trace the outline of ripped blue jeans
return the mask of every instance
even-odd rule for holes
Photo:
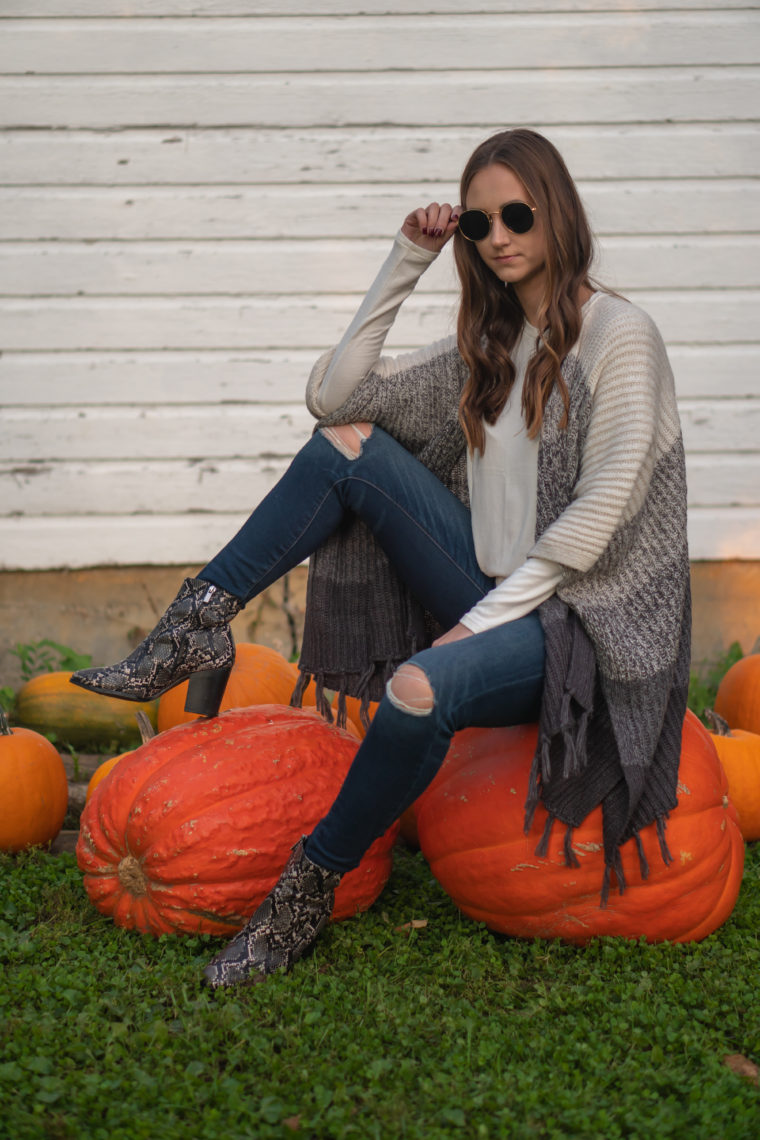
[[[294,459],[292,465],[235,536],[198,575],[247,601],[310,555],[340,525],[347,512],[357,514],[370,527],[408,587],[446,629],[451,628],[494,584],[477,565],[469,511],[433,474],[384,431],[375,425],[354,456],[317,431]],[[537,720],[544,678],[544,638],[536,612],[488,631],[418,653],[407,662],[422,671],[433,696],[423,707],[414,707],[393,696],[393,678],[334,803],[306,841],[307,856],[325,868],[345,872],[357,866],[369,846],[417,798],[434,777],[445,757],[452,734],[463,727],[519,724]]]

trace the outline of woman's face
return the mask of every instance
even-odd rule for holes
[[[531,206],[535,205],[520,179],[507,167],[500,164],[492,164],[480,170],[473,178],[467,191],[465,209],[481,209],[491,216],[491,229],[484,239],[475,243],[480,256],[489,269],[505,284],[512,284],[526,311],[533,305],[526,305],[526,300],[541,297],[545,283],[547,254],[544,225],[537,211],[534,215],[534,225],[525,234],[516,234],[507,229],[501,220],[500,207],[514,200],[524,202]]]

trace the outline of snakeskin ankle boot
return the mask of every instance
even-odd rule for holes
[[[126,659],[110,667],[84,669],[74,673],[70,679],[73,684],[98,693],[135,701],[150,701],[185,679],[190,678],[185,710],[205,716],[216,716],[235,657],[234,644],[229,622],[243,607],[244,603],[223,589],[201,579],[186,579],[176,597],[151,633]]]
[[[334,903],[334,892],[342,877],[341,873],[324,869],[311,861],[304,852],[304,836],[294,847],[280,879],[242,930],[203,970],[207,983],[214,988],[233,985],[247,980],[258,981],[280,969],[287,970],[311,948],[330,917]]]

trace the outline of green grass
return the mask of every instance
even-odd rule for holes
[[[760,1062],[760,845],[750,846],[741,897],[729,923],[700,944],[653,946],[601,938],[584,949],[500,937],[459,916],[419,856],[399,850],[391,882],[371,912],[328,929],[311,958],[260,985],[216,994],[201,988],[199,971],[219,943],[211,938],[153,938],[119,930],[89,906],[72,855],[0,856],[0,1135],[11,1140],[142,1140],[246,1140],[289,1137],[431,1140],[504,1137],[513,1140],[550,1138],[755,1140],[760,1133],[760,1089],[726,1068],[725,1055],[739,1053]],[[427,918],[428,926],[408,934],[394,929],[413,918]]]

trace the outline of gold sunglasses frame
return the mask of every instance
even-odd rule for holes
[[[458,221],[458,225],[459,231],[465,239],[475,244],[486,239],[490,235],[493,224],[493,218],[497,216],[502,217],[502,223],[510,233],[514,233],[520,236],[521,231],[514,230],[506,224],[503,219],[502,214],[507,207],[513,205],[521,205],[526,207],[535,215],[537,208],[521,200],[511,200],[505,203],[496,211],[489,213],[483,210],[476,209],[464,210]],[[489,227],[487,233],[481,238],[470,238],[461,228],[461,218],[468,213],[479,213],[485,216],[488,220]],[[533,227],[533,222],[529,228],[522,231],[523,234],[529,232]]]

